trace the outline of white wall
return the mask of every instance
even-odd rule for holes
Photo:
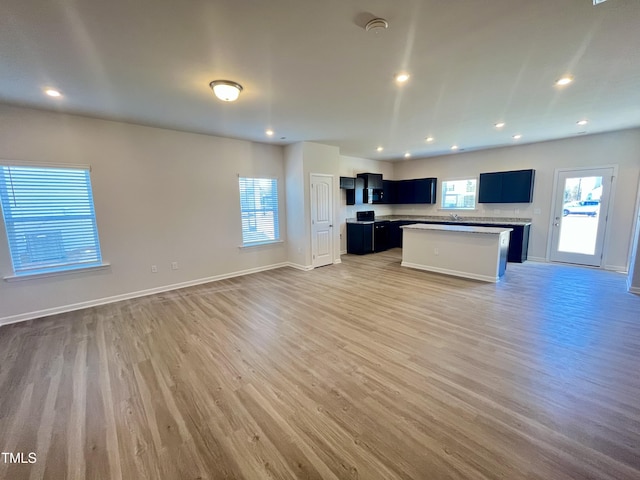
[[[284,152],[282,147],[60,114],[0,105],[0,159],[62,164],[90,164],[93,170],[91,174],[98,227],[104,260],[112,265],[107,270],[9,282],[0,280],[0,323],[21,318],[35,312],[183,283],[277,265],[287,261],[286,243],[240,250],[241,238],[238,175],[275,176],[280,180],[281,236],[286,237]],[[0,276],[12,275],[12,270],[3,222],[0,222]],[[179,270],[171,271],[170,263],[179,262]],[[158,265],[158,273],[151,273],[151,264]]]
[[[310,180],[312,173],[321,174],[332,175],[334,180],[333,187],[333,214],[335,223],[339,205],[339,160],[340,156],[338,147],[325,145],[311,142],[303,142],[304,175],[305,187],[304,204],[305,202],[305,211],[308,215],[305,225],[307,230],[307,235],[309,248],[307,254],[306,259],[308,266],[313,263],[312,257],[311,240],[311,222],[310,218],[311,206]],[[340,262],[339,239],[339,228],[333,228],[333,244],[334,262]]]
[[[483,172],[511,170],[534,168],[536,173],[533,204],[499,204],[487,206],[480,204],[475,212],[461,213],[463,217],[482,216],[532,218],[532,225],[528,255],[533,258],[545,259],[547,255],[547,240],[550,226],[554,173],[557,168],[575,168],[618,164],[618,177],[615,182],[615,190],[608,225],[609,233],[605,244],[604,261],[605,268],[623,271],[627,269],[634,221],[635,200],[640,172],[640,128],[603,134],[584,136],[561,140],[503,148],[455,154],[433,158],[396,162],[394,166],[395,179],[438,177],[438,202],[442,180],[477,176]],[[400,206],[394,208],[394,213],[440,215],[449,213],[438,209],[438,205]],[[540,209],[541,214],[535,214],[533,209]]]
[[[338,175],[339,151],[338,147],[309,142],[301,142],[285,147],[285,157],[288,193],[287,198],[287,212],[289,228],[289,261],[298,268],[312,269],[312,257],[310,207],[310,178],[313,173],[319,174],[334,175],[334,218],[337,214],[339,206],[339,182]],[[334,262],[340,262],[339,239],[339,231],[334,228]]]
[[[285,147],[286,193],[288,255],[289,261],[298,268],[307,268],[311,265],[306,262],[306,251],[310,246],[310,241],[307,237],[306,223],[308,222],[308,215],[304,201],[305,189],[303,155],[303,143],[296,143]]]

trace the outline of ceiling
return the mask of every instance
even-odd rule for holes
[[[188,131],[280,144],[309,141],[339,146],[342,154],[383,160],[402,160],[406,151],[416,158],[452,153],[451,145],[458,145],[460,151],[547,140],[640,126],[640,0],[610,0],[594,7],[591,0],[269,0],[112,0],[108,2],[65,0],[3,0],[0,7],[0,102]],[[245,87],[237,102],[227,104],[216,99],[207,85],[215,79],[230,79]],[[387,19],[389,28],[378,33],[364,31],[364,24],[375,16]],[[412,76],[405,85],[397,85],[393,75],[404,70]],[[566,87],[555,86],[556,80],[567,73],[576,79]],[[58,88],[64,95],[57,99],[42,94],[46,87]],[[493,126],[499,120],[507,123],[501,130]],[[273,138],[265,136],[265,129],[274,129]],[[585,126],[576,125],[582,118],[590,122]]]

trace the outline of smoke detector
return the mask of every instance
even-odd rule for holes
[[[365,26],[365,31],[373,31],[375,34],[388,28],[388,23],[385,19],[381,18],[374,18],[368,22]]]

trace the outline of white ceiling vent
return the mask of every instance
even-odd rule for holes
[[[388,23],[385,19],[379,18],[374,18],[368,22],[365,26],[365,31],[373,31],[375,34],[388,28]]]

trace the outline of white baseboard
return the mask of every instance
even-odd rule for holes
[[[495,283],[499,281],[499,277],[496,277],[465,272],[458,271],[436,267],[426,266],[402,261],[400,266],[421,270],[443,274],[488,282]]]
[[[638,287],[632,286],[630,278],[627,278],[627,289],[630,293],[638,295],[640,295],[640,287]]]
[[[542,257],[538,257],[528,256],[527,261],[537,262],[542,263],[547,263],[547,262],[546,258]]]
[[[347,254],[347,250],[345,249],[346,250],[341,250],[340,253],[340,255],[344,255]]]
[[[609,265],[605,265],[604,268],[605,270],[617,272],[622,273],[627,273],[627,268],[623,266]]]
[[[333,263],[335,264],[339,264],[341,263],[341,259],[340,258],[336,258]]]
[[[290,267],[293,268],[304,271],[310,271],[314,269],[314,268],[312,265],[306,266],[289,262],[288,261],[285,265]]]
[[[21,322],[43,317],[82,309],[150,295],[212,282],[280,268],[289,266],[296,268],[298,267],[288,262],[284,262],[275,264],[203,278],[134,292],[123,294],[67,305],[0,318],[0,326]]]

